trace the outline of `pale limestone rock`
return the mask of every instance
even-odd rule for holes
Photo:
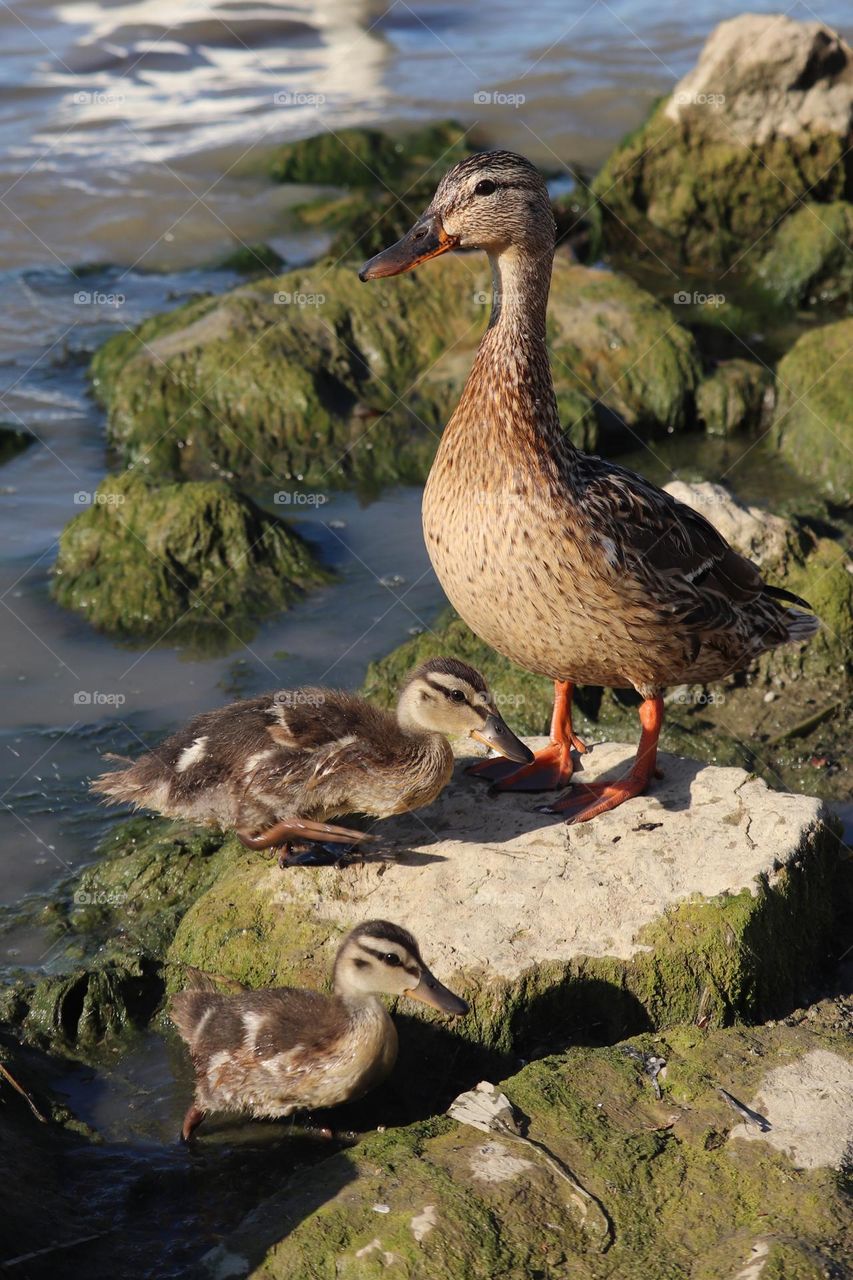
[[[775,138],[832,133],[846,138],[853,127],[853,51],[839,35],[820,22],[798,22],[782,14],[744,14],[717,25],[706,42],[696,66],[678,83],[664,111],[671,121],[700,117],[702,124],[721,136],[748,145],[761,145]]]
[[[666,492],[679,501],[691,507],[705,517],[736,550],[760,567],[777,564],[783,560],[791,545],[792,527],[788,521],[761,508],[742,504],[723,486],[709,482],[690,483],[675,481],[665,486]]]

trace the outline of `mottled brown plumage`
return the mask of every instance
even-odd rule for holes
[[[722,678],[778,644],[807,639],[818,630],[818,619],[789,606],[808,604],[765,584],[757,568],[733,549],[705,518],[633,472],[574,448],[560,424],[546,343],[546,312],[554,249],[554,225],[546,185],[525,158],[501,151],[468,158],[445,175],[420,226],[429,226],[436,244],[486,249],[493,271],[495,304],[459,404],[444,431],[423,499],[423,526],[428,552],[447,596],[469,626],[494,649],[529,670],[553,678],[564,691],[576,683],[635,688],[649,704],[642,779],[637,771],[628,789],[634,795],[651,776],[665,685]],[[516,785],[565,785],[571,776],[569,702],[551,726],[555,742],[535,765],[516,772]],[[410,235],[362,268],[363,279],[395,273],[417,264],[419,243]],[[573,821],[588,818],[605,808],[591,786],[565,806]],[[481,771],[500,780],[507,771],[499,766]]]
[[[130,766],[107,773],[93,781],[92,789],[106,797],[175,818],[236,831],[251,848],[265,848],[299,839],[351,844],[363,836],[361,832],[328,826],[328,819],[355,812],[381,818],[427,805],[438,795],[450,778],[454,758],[445,734],[468,734],[523,762],[532,755],[503,723],[481,674],[453,658],[432,659],[413,672],[402,689],[395,715],[349,693],[320,687],[282,690],[202,714]]]
[[[378,994],[410,997],[456,1016],[467,1012],[467,1004],[437,981],[424,963],[414,937],[399,926],[382,920],[363,923],[346,936],[336,956],[332,995],[294,988],[265,989],[218,995],[203,978],[197,986],[174,995],[168,1012],[189,1049],[196,1076],[195,1098],[186,1115],[181,1136],[187,1142],[208,1111],[241,1112],[257,1117],[285,1117],[298,1110],[330,1107],[363,1095],[386,1077],[396,1061],[398,1034]]]

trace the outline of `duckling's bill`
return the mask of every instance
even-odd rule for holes
[[[512,761],[524,764],[530,763],[534,758],[534,754],[511,730],[501,717],[496,712],[489,715],[481,730],[472,730],[470,736]]]
[[[362,282],[397,275],[410,270],[422,263],[455,248],[458,243],[457,238],[447,234],[438,213],[427,212],[410,230],[406,235],[395,244],[371,258],[360,270],[359,277]]]
[[[417,986],[405,992],[406,997],[429,1005],[443,1012],[456,1016],[462,1016],[470,1012],[468,1003],[440,983],[429,970],[423,968]]]

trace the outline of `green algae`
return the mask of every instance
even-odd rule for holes
[[[470,152],[470,145],[466,140],[468,132],[455,121],[442,121],[417,129],[394,134],[371,128],[347,128],[325,132],[285,144],[275,150],[270,163],[270,174],[277,182],[354,187],[380,188],[389,184],[401,185],[423,179],[424,171],[435,170],[434,186],[441,174]]]
[[[765,1144],[726,1138],[738,1120],[720,1096],[719,1084],[749,1100],[769,1067],[798,1058],[819,1044],[849,1057],[843,1037],[803,1028],[775,1027],[707,1032],[687,1027],[604,1049],[575,1048],[529,1065],[500,1085],[527,1123],[526,1135],[543,1146],[605,1208],[614,1229],[609,1247],[583,1218],[564,1183],[537,1151],[500,1134],[487,1135],[463,1125],[433,1120],[367,1137],[355,1151],[332,1157],[263,1203],[221,1247],[228,1257],[247,1259],[252,1274],[271,1280],[294,1275],[312,1280],[338,1275],[367,1280],[383,1275],[408,1280],[481,1280],[646,1278],[665,1280],[727,1280],[748,1262],[755,1240],[767,1240],[775,1275],[789,1261],[798,1277],[816,1256],[837,1275],[853,1261],[848,1206],[831,1169],[794,1170],[789,1160]],[[642,1066],[624,1050],[667,1058],[662,1100],[656,1100]]]
[[[278,252],[268,244],[258,243],[247,245],[238,245],[218,263],[220,269],[233,271],[246,275],[268,274],[273,275],[281,272],[286,264]]]
[[[782,454],[800,474],[838,503],[849,506],[853,492],[853,428],[850,415],[850,379],[853,366],[853,317],[812,330],[803,335],[780,362],[777,371],[777,401],[773,427],[773,437]]]
[[[773,233],[769,247],[756,262],[752,274],[774,300],[792,306],[818,302],[825,303],[849,298],[853,274],[853,205],[841,200],[822,205],[807,201],[792,211]]]
[[[724,437],[744,431],[755,430],[761,426],[765,409],[773,383],[772,373],[762,365],[743,359],[733,359],[720,362],[699,386],[696,398],[697,417],[709,435]]]
[[[255,618],[288,606],[307,589],[329,579],[303,541],[283,523],[264,514],[249,500],[231,491],[222,481],[158,485],[145,472],[129,471],[103,480],[90,504],[64,528],[53,574],[53,594],[60,604],[81,614],[96,628],[130,638],[171,636],[230,644],[237,629]]]
[[[290,483],[321,489],[348,484],[370,492],[385,484],[424,480],[442,427],[456,403],[476,345],[486,324],[491,293],[486,265],[479,257],[448,255],[439,262],[384,286],[362,286],[353,268],[321,264],[235,290],[217,299],[198,300],[107,341],[92,361],[93,385],[108,409],[110,442],[124,460],[160,477],[240,476],[278,491]],[[556,390],[569,430],[590,448],[605,442],[616,450],[691,423],[700,368],[695,343],[660,304],[627,278],[579,267],[560,256],[554,269],[550,326]]]
[[[742,145],[732,136],[716,133],[711,112],[672,122],[661,104],[647,122],[619,145],[593,180],[591,191],[600,206],[603,236],[608,247],[652,251],[666,260],[685,261],[705,268],[726,267],[755,251],[766,233],[804,198],[823,205],[843,198],[848,187],[850,163],[843,138],[829,133],[799,138],[778,136],[762,144]]]

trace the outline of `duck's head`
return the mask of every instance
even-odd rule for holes
[[[398,700],[397,717],[402,728],[412,731],[436,732],[448,735],[467,735],[492,748],[511,760],[528,764],[533,758],[532,752],[509,728],[498,711],[491,693],[482,675],[469,665],[451,657],[438,657],[426,661],[411,674],[402,689]]]
[[[498,150],[475,155],[460,162],[443,177],[427,210],[402,239],[367,262],[358,273],[362,282],[399,274],[452,249],[483,249],[494,259],[515,248],[530,253],[552,252],[555,238],[554,218],[546,185],[539,171],[525,158],[509,151]]]
[[[346,936],[337,954],[334,970],[334,987],[337,994],[344,997],[354,997],[383,994],[407,997],[430,1005],[444,1012],[456,1015],[466,1014],[469,1007],[466,1002],[442,985],[432,974],[422,959],[417,942],[407,930],[388,921],[374,920],[359,925]]]

